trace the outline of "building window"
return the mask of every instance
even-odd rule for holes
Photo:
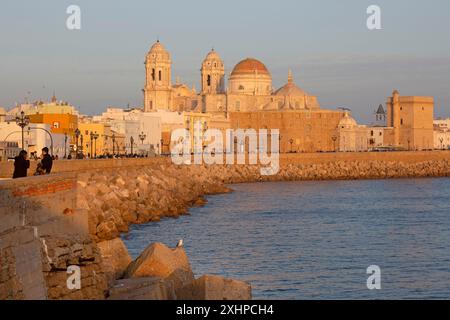
[[[154,82],[155,78],[155,70],[153,67],[152,72],[152,79]]]
[[[400,124],[403,125],[403,119],[401,119]]]
[[[244,90],[244,86],[240,85],[239,88],[239,90]]]
[[[240,111],[240,101],[236,101],[236,111]]]
[[[59,129],[60,127],[60,123],[58,122],[54,122],[53,125],[54,130],[55,129]]]
[[[371,132],[371,136],[374,136],[374,131],[372,130]]]
[[[160,69],[159,71],[159,81],[163,80],[162,79],[162,73]]]
[[[208,87],[211,86],[211,75],[208,75],[207,78],[207,85]]]

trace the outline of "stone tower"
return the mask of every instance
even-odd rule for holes
[[[147,55],[145,63],[146,71],[146,79],[145,88],[143,89],[144,95],[144,111],[146,112],[158,110],[169,110],[171,105],[171,59],[170,54],[158,40],[151,48]]]
[[[224,64],[217,52],[213,48],[208,54],[202,64],[201,72],[202,84],[201,95],[209,94],[221,94],[225,93],[225,73]]]

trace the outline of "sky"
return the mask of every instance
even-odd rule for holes
[[[49,100],[54,91],[59,99],[71,102],[84,114],[99,114],[109,106],[142,106],[142,90],[145,78],[144,59],[151,46],[158,38],[172,55],[172,77],[200,89],[200,66],[207,53],[214,47],[224,61],[227,75],[231,72],[235,64],[247,57],[254,57],[264,62],[272,75],[274,88],[279,87],[286,83],[288,70],[292,69],[296,83],[310,94],[318,96],[322,108],[348,107],[359,122],[368,123],[373,120],[373,113],[396,88],[403,95],[433,96],[436,102],[435,116],[450,117],[450,0],[419,1],[415,0],[317,0],[313,1],[289,0],[212,0],[168,1],[134,0],[125,1],[103,0],[2,0],[0,6],[0,106],[10,108],[17,102],[40,99]],[[81,30],[66,29],[67,7],[73,4],[81,7]],[[368,6],[374,4],[381,7],[381,30],[369,30],[366,25]]]

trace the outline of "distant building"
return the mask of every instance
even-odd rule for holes
[[[94,116],[92,120],[99,122],[103,122],[111,125],[111,129],[125,136],[127,153],[131,153],[131,142],[133,139],[133,153],[146,154],[159,153],[159,147],[161,139],[161,117],[155,112],[144,112],[140,109],[107,108],[107,110],[100,116]]]
[[[394,91],[393,96],[388,98],[387,105],[387,126],[393,128],[393,141],[389,141],[393,146],[403,148],[407,150],[430,150],[434,148],[433,135],[433,119],[434,99],[431,97],[409,96],[400,96],[399,91]]]
[[[18,142],[2,141],[0,141],[0,161],[5,161],[9,159],[13,159],[15,157],[19,154],[20,150]]]
[[[375,121],[374,126],[386,126],[386,112],[383,107],[384,106],[380,104],[378,108],[375,113]]]
[[[85,117],[82,121],[78,123],[78,128],[80,132],[80,135],[78,139],[78,145],[77,150],[85,156],[91,158],[96,156],[125,154],[127,153],[125,135],[112,130],[111,125],[106,123],[92,121],[92,119]]]
[[[448,119],[444,119],[434,120],[434,149],[441,150],[446,150],[450,149],[450,118]]]
[[[363,125],[358,125],[356,121],[350,116],[349,112],[345,112],[343,118],[339,122],[338,126],[339,146],[339,152],[362,152],[368,150],[368,128]]]
[[[271,73],[262,62],[253,58],[246,58],[235,65],[228,79],[228,87],[225,82],[225,66],[218,53],[213,49],[206,56],[201,65],[201,90],[198,95],[195,88],[191,88],[177,80],[175,85],[172,84],[171,73],[172,62],[170,54],[158,40],[151,48],[146,57],[145,67],[146,71],[146,77],[144,89],[144,110],[148,112],[157,110],[187,112],[217,113],[225,115],[231,112],[245,112],[267,110],[271,111],[316,109],[320,108],[317,97],[310,95],[295,84],[291,72],[288,73],[288,83],[278,90],[273,89]]]
[[[275,111],[243,112],[230,112],[230,125],[232,129],[253,129],[257,130],[264,129],[280,129],[280,139],[279,144],[281,153],[298,152],[327,152],[339,150],[339,135],[338,126],[341,120],[344,116],[344,111],[338,110],[317,110],[305,110]]]

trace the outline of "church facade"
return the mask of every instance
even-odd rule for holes
[[[146,79],[143,91],[144,95],[144,111],[148,112],[160,110],[186,112],[204,112],[227,115],[232,112],[276,111],[299,110],[316,110],[321,109],[316,96],[310,95],[295,84],[291,72],[289,72],[287,84],[277,90],[273,90],[271,74],[265,65],[259,60],[252,58],[247,58],[239,62],[233,69],[228,79],[228,86],[226,85],[225,66],[218,53],[214,50],[208,53],[201,66],[201,87],[199,92],[177,81],[172,85],[171,72],[172,63],[170,54],[158,40],[151,48],[146,57],[145,65],[146,73]]]

